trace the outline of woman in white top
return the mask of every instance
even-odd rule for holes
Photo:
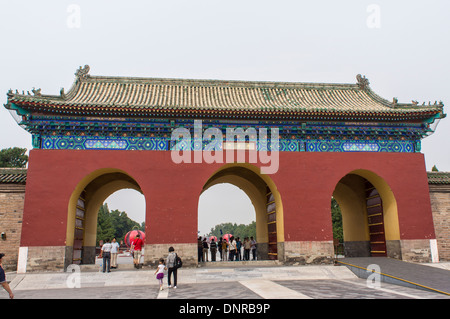
[[[234,237],[233,235],[230,239],[229,250],[230,248],[230,259],[228,260],[233,261],[236,254],[236,242]]]
[[[111,243],[111,267],[112,269],[116,269],[117,267],[117,258],[119,251],[119,243],[117,243],[116,238],[113,238],[113,239]]]

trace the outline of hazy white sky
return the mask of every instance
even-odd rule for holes
[[[208,234],[213,227],[218,224],[227,222],[241,224],[249,224],[255,220],[255,210],[250,200],[246,194],[236,186],[229,184],[218,184],[211,187],[202,194],[199,199],[198,216],[198,229],[201,235]],[[146,204],[144,196],[135,190],[125,189],[116,192],[105,200],[110,210],[117,209],[121,211],[125,211],[130,218],[140,223],[145,220],[145,212]]]
[[[337,0],[301,1],[230,0],[226,1],[211,0],[131,1],[4,1],[0,0],[0,46],[0,100],[4,105],[8,89],[30,90],[34,87],[41,88],[43,94],[58,94],[62,86],[68,91],[73,83],[75,69],[89,63],[93,75],[276,81],[354,83],[356,74],[366,75],[373,90],[388,100],[397,97],[400,102],[441,100],[446,104],[450,104],[450,0],[417,1]],[[441,121],[435,134],[423,140],[422,147],[428,171],[434,164],[441,170],[450,171],[450,119]],[[0,110],[0,148],[17,146],[31,149],[31,136],[18,125],[3,106]],[[205,201],[199,209],[210,212]]]

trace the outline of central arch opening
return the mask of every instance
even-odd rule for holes
[[[250,221],[253,213],[255,224],[256,256],[256,260],[281,260],[284,256],[284,232],[282,214],[283,209],[280,195],[273,181],[266,175],[260,174],[258,168],[248,164],[226,164],[212,175],[205,184],[200,197],[207,194],[208,190],[226,185],[232,185],[240,190],[241,194],[239,197],[245,202],[242,197],[243,192],[248,199],[247,204],[247,213],[241,214]],[[226,193],[221,193],[222,199],[226,201],[233,201],[233,198],[226,198]],[[201,224],[202,217],[199,213],[199,227]],[[254,208],[250,209],[250,204]]]
[[[222,253],[221,244],[223,239],[227,241],[230,233],[238,240],[238,250],[237,259],[242,260],[250,260],[248,254],[245,254],[245,242],[252,239],[256,239],[256,215],[254,207],[250,199],[245,192],[235,185],[227,183],[222,183],[212,186],[202,193],[199,200],[198,217],[198,232],[201,238],[207,239],[206,243],[210,246],[213,240],[219,248],[215,250],[209,249],[205,255],[199,253],[199,261],[222,261],[228,259]]]
[[[220,230],[225,234],[226,229],[221,229],[221,225],[235,224],[238,225],[249,225],[255,222],[255,210],[251,201],[245,192],[235,185],[228,183],[223,183],[212,186],[201,194],[199,202],[198,217],[198,231],[200,235],[205,237],[211,235],[220,235]]]

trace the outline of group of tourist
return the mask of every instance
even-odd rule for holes
[[[208,250],[211,254],[211,261],[216,261],[216,255],[218,250],[222,261],[247,260],[252,256],[252,260],[256,260],[256,252],[257,244],[253,237],[245,237],[243,242],[237,237],[232,236],[228,241],[221,237],[217,243],[213,238],[208,245],[207,238],[202,240],[202,236],[198,238],[199,256],[199,262],[204,261],[208,261]],[[158,266],[155,272],[156,278],[159,282],[161,291],[163,287],[164,270],[168,270],[168,287],[176,288],[177,282],[177,270],[181,265],[181,261],[174,251],[174,247],[170,247],[167,259],[161,258]],[[110,268],[117,268],[117,255],[119,252],[119,245],[115,238],[111,241],[107,238],[101,249],[100,256],[103,260],[103,272],[110,272]],[[139,269],[142,267],[140,263],[141,254],[143,243],[138,234],[131,242],[131,251],[133,251],[134,262],[135,268]],[[1,265],[2,258],[5,254],[0,254],[0,284],[9,294],[11,299],[15,297],[5,279],[5,274]],[[173,287],[171,281],[171,277],[173,277]]]
[[[207,261],[210,253],[212,262],[216,261],[217,252],[219,252],[221,261],[242,261],[256,260],[256,254],[257,244],[253,237],[245,237],[242,242],[239,237],[230,236],[229,240],[221,237],[217,243],[213,238],[208,244],[207,238],[198,237],[199,262]],[[177,282],[177,260],[180,260],[175,253],[173,247],[170,247],[167,259],[160,258],[158,267],[155,272],[156,278],[159,282],[161,291],[163,288],[164,271],[168,271],[168,287],[176,288]],[[103,260],[103,272],[110,272],[110,268],[117,268],[117,256],[120,247],[115,238],[111,242],[107,238],[101,249],[100,256]],[[133,254],[134,266],[137,270],[143,267],[140,263],[142,248],[144,244],[142,240],[138,234],[131,242],[130,250]],[[173,287],[171,281],[171,277],[173,277]]]
[[[220,237],[217,243],[213,237],[208,244],[207,238],[198,237],[198,262],[208,262],[208,256],[211,255],[211,261],[215,263],[217,252],[219,252],[221,261],[249,261],[252,256],[252,260],[256,260],[256,254],[257,244],[253,237],[245,237],[242,242],[239,237],[230,236],[230,240]]]
[[[110,269],[114,269],[117,268],[117,257],[119,252],[120,246],[115,237],[110,243],[110,239],[106,239],[104,244],[102,245],[99,257],[102,258],[102,262],[103,272],[110,272]],[[140,261],[142,254],[142,248],[144,244],[138,233],[135,238],[131,242],[130,251],[133,257],[133,262],[136,269],[142,268]]]

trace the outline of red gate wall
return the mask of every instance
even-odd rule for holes
[[[170,151],[56,150],[45,150],[33,149],[30,153],[22,231],[21,246],[65,246],[68,203],[71,195],[78,183],[89,174],[100,168],[113,168],[123,170],[136,180],[142,190],[146,200],[146,244],[185,243],[196,243],[198,204],[200,194],[205,183],[222,164],[178,164],[172,163]],[[270,176],[280,192],[283,205],[285,241],[323,241],[332,240],[332,231],[330,211],[330,198],[337,183],[344,176],[355,169],[365,169],[375,173],[384,179],[391,188],[397,201],[400,232],[401,239],[435,239],[424,158],[423,154],[387,153],[323,153],[301,152],[280,152],[278,172]]]

